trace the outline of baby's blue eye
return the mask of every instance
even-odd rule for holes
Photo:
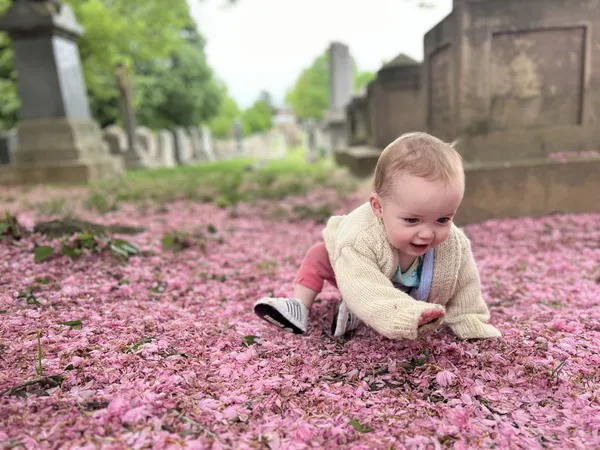
[[[407,219],[403,219],[407,222],[411,224],[413,224],[418,223],[419,219],[415,218],[405,218]]]
[[[448,223],[450,220],[449,218],[445,217],[443,218],[438,219],[438,222],[442,224]]]

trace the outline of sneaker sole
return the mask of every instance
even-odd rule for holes
[[[255,306],[254,310],[257,315],[263,319],[277,326],[286,331],[290,331],[296,334],[305,334],[305,332],[286,319],[284,316],[271,306],[265,304],[261,304]]]

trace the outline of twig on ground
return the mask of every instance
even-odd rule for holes
[[[38,384],[46,384],[52,387],[58,387],[60,384],[50,377],[46,376],[42,376],[34,379],[25,381],[14,386],[0,393],[0,396],[9,395],[13,395],[21,390],[26,387]]]

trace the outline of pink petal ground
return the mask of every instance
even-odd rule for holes
[[[148,231],[126,239],[155,255],[130,258],[129,264],[119,264],[108,255],[90,254],[72,262],[61,256],[41,264],[33,263],[33,242],[42,243],[41,236],[28,237],[17,246],[0,242],[0,392],[35,376],[38,329],[42,334],[44,375],[64,375],[63,385],[48,390],[48,396],[0,396],[0,447],[21,443],[27,448],[144,448],[169,449],[270,448],[274,449],[335,448],[461,449],[478,448],[600,448],[600,374],[600,214],[558,215],[543,218],[493,221],[468,227],[493,322],[505,334],[501,341],[461,342],[444,329],[420,342],[392,342],[363,327],[348,342],[334,342],[327,333],[337,293],[328,286],[311,314],[310,333],[303,337],[285,334],[255,317],[250,307],[260,295],[290,295],[293,277],[308,247],[319,239],[322,225],[307,221],[276,221],[267,217],[269,204],[240,207],[235,217],[215,206],[177,202],[164,209],[141,211],[129,205],[104,216],[82,213],[86,218],[104,222],[146,226]],[[161,250],[160,238],[166,231],[205,231],[212,223],[224,241],[209,240],[205,255],[199,245],[176,253]],[[13,202],[0,205],[18,214],[22,223],[30,226],[41,217]],[[17,296],[32,285],[39,307]],[[77,319],[84,321],[81,329],[71,329],[57,323]],[[340,205],[340,212],[363,199]],[[317,193],[304,204],[324,198]],[[289,209],[292,203],[277,203]]]

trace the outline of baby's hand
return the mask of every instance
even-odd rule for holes
[[[419,322],[419,326],[422,326],[439,318],[445,315],[444,311],[440,309],[431,309],[433,310],[428,310],[423,312],[420,318]]]

